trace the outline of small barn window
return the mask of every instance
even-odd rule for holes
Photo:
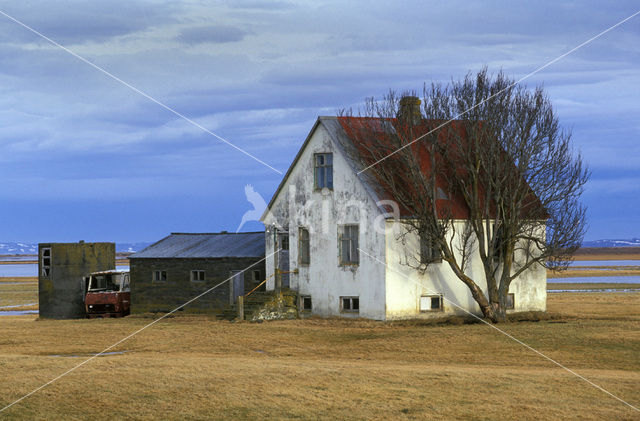
[[[339,227],[338,237],[340,262],[341,265],[357,265],[359,261],[358,239],[359,233],[358,225],[344,225]]]
[[[322,189],[324,188],[333,189],[333,172],[332,153],[318,153],[314,155],[314,179],[316,189]]]
[[[41,263],[41,268],[42,274],[40,274],[44,277],[49,277],[51,272],[51,248],[43,248],[42,250]]]
[[[163,282],[167,281],[167,272],[158,270],[153,272],[153,278],[152,278],[154,282]]]
[[[257,283],[261,282],[261,278],[262,278],[260,270],[253,270],[252,273],[252,279],[253,283]]]
[[[303,265],[308,265],[310,262],[310,245],[309,232],[306,228],[300,227],[299,230],[299,263]]]
[[[422,234],[420,237],[420,263],[428,263],[441,262],[442,258],[441,251],[439,247],[432,237],[426,234]]]
[[[340,297],[341,303],[341,311],[343,312],[358,313],[359,311],[359,297]]]
[[[312,309],[312,301],[311,296],[305,295],[301,296],[300,297],[300,309],[303,311],[311,311]]]
[[[442,311],[443,307],[442,302],[442,295],[426,295],[420,297],[420,311],[425,312]]]
[[[204,281],[205,279],[205,271],[203,270],[192,270],[191,273],[191,281]]]
[[[514,309],[515,307],[515,294],[513,293],[509,293],[507,294],[506,309]]]

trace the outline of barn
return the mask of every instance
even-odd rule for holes
[[[215,314],[234,304],[238,296],[243,295],[257,286],[264,280],[265,272],[264,258],[265,252],[265,232],[229,233],[225,231],[218,233],[173,233],[141,251],[130,256],[131,296],[131,313],[164,312],[170,311],[219,284],[223,284],[180,309],[185,312]]]

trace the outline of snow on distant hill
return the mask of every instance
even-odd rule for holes
[[[630,239],[608,239],[591,241],[587,241],[582,244],[582,247],[640,247],[640,238],[634,238]]]
[[[10,242],[0,243],[0,255],[7,255],[38,254],[38,245],[30,243]],[[134,252],[139,251],[151,244],[147,242],[139,242],[135,243],[116,243],[116,252]]]
[[[37,254],[37,244],[33,244],[13,242],[8,242],[6,243],[0,243],[0,254],[12,255],[13,254]]]

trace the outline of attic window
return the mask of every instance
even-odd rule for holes
[[[442,311],[443,307],[442,302],[442,295],[426,295],[420,297],[420,312],[427,312]]]
[[[203,270],[192,270],[191,273],[191,281],[204,281],[205,279],[205,271]]]
[[[333,189],[333,164],[332,153],[318,153],[314,155],[314,171],[315,189],[322,189],[324,188]]]

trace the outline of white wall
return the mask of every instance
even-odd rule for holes
[[[467,314],[464,310],[458,308],[455,304],[470,312],[480,315],[481,311],[467,287],[455,274],[447,262],[429,264],[424,274],[415,269],[419,240],[417,235],[411,234],[404,237],[404,244],[398,239],[405,228],[398,222],[388,219],[387,224],[388,234],[386,240],[386,300],[387,304],[386,319],[393,319],[442,316],[444,314]],[[541,265],[535,265],[511,283],[509,292],[515,293],[515,307],[513,311],[546,311],[546,271]],[[486,280],[479,253],[477,249],[465,272],[486,292]],[[420,296],[432,294],[443,294],[443,311],[421,313],[419,307]],[[456,226],[460,231],[464,222],[456,222]]]
[[[290,246],[290,269],[299,269],[299,274],[290,274],[291,287],[303,295],[312,295],[313,313],[324,316],[365,317],[375,319],[385,319],[385,266],[361,252],[358,266],[340,266],[338,260],[338,226],[342,224],[359,224],[359,245],[362,250],[385,261],[385,234],[375,232],[373,226],[380,213],[375,203],[353,171],[323,125],[319,124],[311,136],[310,140],[263,222],[267,228],[266,252],[267,256],[266,264],[267,276],[273,275],[275,260],[271,255],[274,250],[272,230],[275,224],[289,230]],[[314,191],[314,153],[333,152],[333,172],[334,190]],[[301,225],[310,231],[310,264],[305,266],[298,265],[298,229]],[[360,314],[340,313],[340,296],[358,296],[360,300]],[[275,288],[274,277],[267,282],[267,290]],[[384,227],[384,219],[378,218],[378,222]]]

